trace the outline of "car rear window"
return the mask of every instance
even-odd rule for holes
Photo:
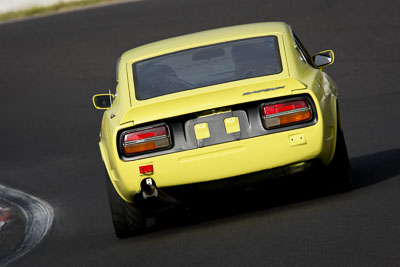
[[[207,86],[255,77],[277,74],[282,71],[282,67],[279,50],[278,43],[276,36],[267,36],[263,37],[240,40],[191,49],[160,56],[134,63],[132,66],[134,75],[136,98],[139,100],[144,100],[164,95]]]

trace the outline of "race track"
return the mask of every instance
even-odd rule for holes
[[[0,24],[0,112],[1,116],[0,147],[0,184],[24,191],[49,203],[54,210],[55,221],[50,233],[30,252],[12,262],[8,266],[400,266],[400,94],[399,83],[400,3],[393,1],[338,1],[316,0],[307,1],[229,0],[142,0],[10,23]],[[328,195],[314,194],[311,188],[286,188],[280,184],[272,197],[259,198],[245,197],[240,207],[223,203],[214,207],[204,207],[188,223],[176,218],[154,232],[134,238],[118,240],[113,233],[104,184],[104,170],[98,148],[98,135],[102,113],[92,107],[91,96],[115,88],[115,66],[117,58],[126,50],[152,41],[207,29],[261,21],[284,21],[290,24],[311,53],[333,48],[336,56],[335,64],[326,70],[338,85],[344,131],[354,174],[355,189],[349,193]]]

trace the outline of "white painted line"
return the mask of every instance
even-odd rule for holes
[[[0,22],[0,25],[7,24],[9,24],[17,22],[26,21],[43,18],[58,15],[67,13],[83,11],[87,10],[100,8],[125,4],[136,2],[145,1],[143,0],[118,0],[110,2],[97,3],[85,6],[80,7],[76,7],[69,9],[52,12],[48,13],[30,16],[14,19],[3,21]]]
[[[25,238],[16,248],[13,253],[0,260],[0,265],[8,263],[24,255],[34,248],[44,237],[51,227],[53,223],[54,217],[53,209],[49,204],[42,200],[26,193],[0,185],[0,198],[4,199],[18,207],[22,212],[26,219]]]
[[[0,13],[10,12],[11,11],[15,11],[32,8],[33,7],[43,7],[58,4],[56,3],[78,1],[80,0],[5,0],[0,0]]]

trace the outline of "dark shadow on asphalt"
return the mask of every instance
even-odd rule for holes
[[[394,177],[400,174],[400,149],[393,149],[389,150],[380,152],[351,159],[350,161],[352,169],[353,175],[353,183],[355,189],[364,187],[372,185]]]
[[[199,195],[192,203],[191,209],[187,211],[176,210],[172,210],[158,215],[155,225],[148,230],[152,231],[157,231],[168,228],[180,226],[188,226],[201,223],[258,211],[267,210],[273,208],[301,202],[331,195],[335,196],[340,194],[333,192],[322,183],[320,182],[322,177],[317,177],[309,172],[301,175],[294,175],[289,177],[272,180],[258,187],[230,191],[226,190],[216,193]],[[373,185],[394,177],[400,173],[400,165],[398,161],[400,158],[400,149],[395,149],[350,159],[353,173],[353,190]]]

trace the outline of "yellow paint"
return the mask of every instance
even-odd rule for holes
[[[297,164],[313,159],[319,159],[326,165],[332,160],[335,146],[337,126],[336,85],[325,73],[301,60],[295,46],[289,27],[285,23],[275,22],[273,23],[258,23],[224,28],[176,37],[135,48],[124,53],[119,61],[117,93],[112,108],[104,112],[101,132],[100,149],[105,166],[118,193],[127,201],[131,201],[134,194],[140,192],[140,183],[143,178],[138,172],[138,167],[151,161],[157,170],[152,177],[159,187],[171,186],[216,180],[258,171]],[[233,105],[263,100],[267,101],[282,97],[308,94],[314,100],[318,120],[315,125],[295,130],[287,131],[215,145],[133,161],[125,161],[120,158],[117,147],[117,132],[136,126],[175,117],[186,114],[212,114],[211,110],[230,109]],[[190,48],[235,40],[270,35],[277,36],[283,71],[275,75],[245,79],[166,95],[142,101],[136,100],[132,66],[134,62],[160,55]],[[207,124],[197,124],[195,128],[196,138],[201,139],[207,138],[211,135]],[[241,130],[237,119],[230,118],[224,121],[227,133],[237,132]],[[273,90],[263,89],[280,88]]]
[[[289,141],[292,146],[300,145],[305,144],[306,144],[306,140],[304,134],[298,134],[294,135],[290,135],[289,137]]]
[[[227,134],[238,132],[240,132],[240,127],[238,117],[230,117],[232,118],[227,118],[224,120],[225,128]]]
[[[242,152],[246,149],[242,146],[238,147],[236,147],[225,149],[219,150],[214,152],[204,151],[204,153],[200,152],[195,155],[185,156],[179,158],[179,162],[182,163],[192,162],[211,158],[218,156],[227,156],[230,154],[235,153]]]
[[[202,123],[194,125],[194,129],[196,137],[197,140],[209,138],[210,137],[210,133],[208,125],[208,123]]]
[[[261,99],[284,96],[292,94],[292,89],[306,89],[305,85],[297,80],[292,78],[285,78],[274,80],[278,77],[283,77],[280,74],[268,76],[236,81],[228,83],[220,84],[197,89],[189,90],[173,94],[170,94],[143,101],[137,101],[133,99],[134,107],[124,107],[125,113],[121,114],[121,124],[126,122],[133,121],[138,124],[170,117],[178,116],[182,114],[205,111],[228,106],[240,103],[257,101]],[[251,92],[268,88],[272,88],[281,87],[283,84],[284,88],[276,90],[243,95],[248,92]]]
[[[295,130],[232,142],[164,155],[152,158],[154,166],[157,168],[157,172],[152,176],[158,187],[163,187],[202,182],[220,179],[229,177],[297,163],[316,158],[321,152],[322,146],[321,123],[304,129],[304,134],[310,139],[306,144],[299,146],[292,146],[288,141],[288,135],[295,134]],[[130,162],[117,161],[116,169],[118,170],[119,177],[126,177],[116,182],[122,193],[127,196],[140,191],[140,183],[143,178],[132,174],[132,170],[136,170],[141,165],[148,161],[148,159],[129,161]]]

